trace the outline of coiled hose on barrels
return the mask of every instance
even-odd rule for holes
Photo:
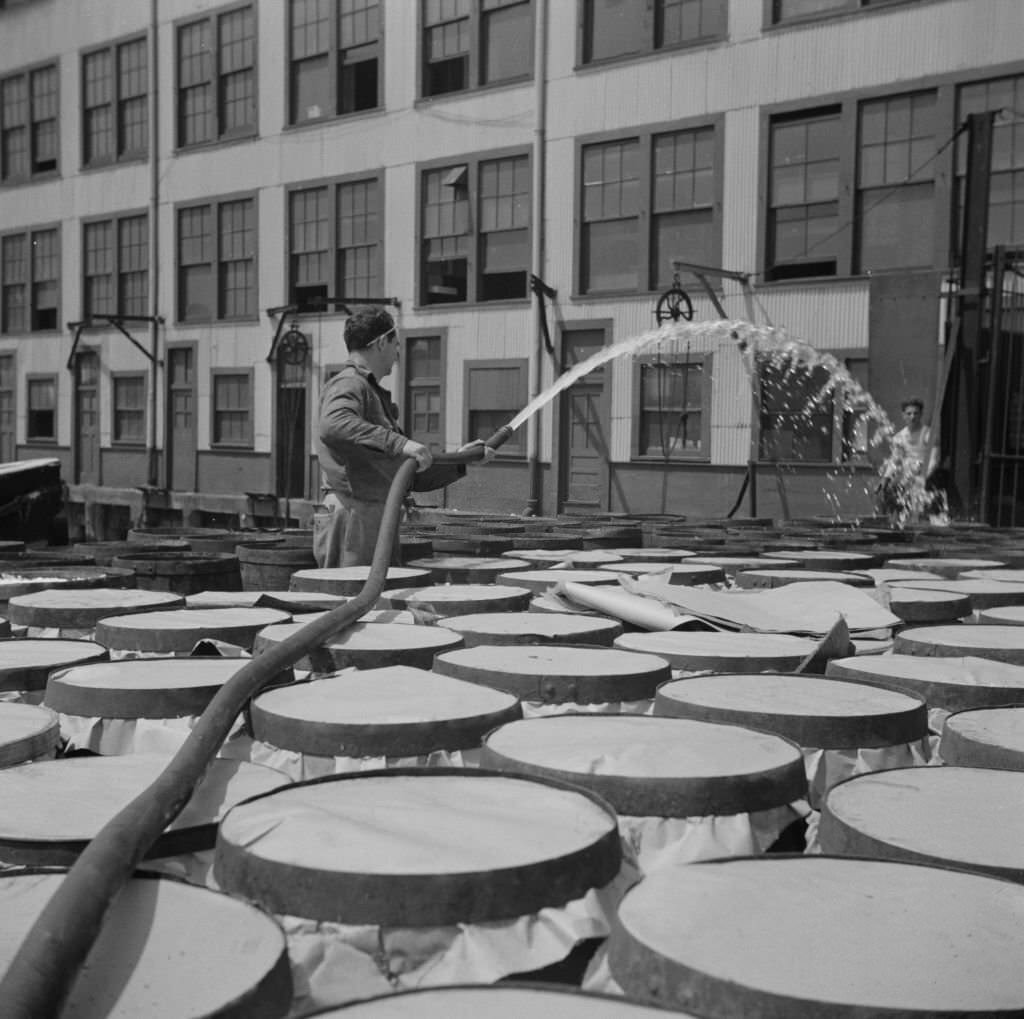
[[[371,568],[362,591],[351,600],[311,622],[290,637],[250,660],[219,690],[160,776],[102,828],[81,854],[28,933],[0,983],[0,1011],[6,1019],[35,1019],[58,1016],[84,961],[100,932],[108,909],[150,847],[187,804],[194,789],[217,754],[240,712],[272,679],[371,609],[382,591],[405,498],[415,475],[416,462],[410,458],[401,464],[389,490]],[[480,448],[435,458],[441,463],[464,463],[483,459],[484,451]],[[493,449],[507,441],[513,431],[505,425],[483,444]]]

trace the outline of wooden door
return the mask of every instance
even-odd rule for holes
[[[75,451],[75,481],[81,484],[100,484],[99,387],[99,354],[94,351],[81,351],[75,359],[75,433],[73,443]]]
[[[608,511],[610,407],[605,365],[582,377],[560,395],[559,416],[560,420],[559,457],[560,461],[559,504],[563,512],[580,514]],[[572,329],[563,332],[562,372],[585,360],[605,345],[604,329]]]
[[[195,370],[195,348],[191,346],[180,346],[167,349],[167,442],[167,487],[175,491],[196,491],[197,460]]]

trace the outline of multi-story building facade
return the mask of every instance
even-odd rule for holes
[[[942,281],[954,265],[965,152],[957,131],[967,113],[998,109],[991,180],[990,242],[1024,244],[1024,5],[1018,0],[252,0],[224,4],[202,0],[0,0],[0,459],[60,457],[77,523],[134,518],[205,520],[201,513],[306,520],[321,485],[312,446],[319,390],[345,355],[341,332],[347,307],[388,298],[402,329],[403,359],[391,382],[409,431],[441,451],[494,431],[580,357],[653,328],[655,305],[681,261],[750,275],[758,316],[837,356],[891,413],[906,393],[934,394]],[[696,329],[656,351],[614,359],[559,396],[443,498],[460,509],[723,514],[733,503],[749,459],[783,467],[761,494],[760,510],[812,514],[870,505],[862,430],[839,398],[804,407],[822,379],[798,371],[781,399],[768,384],[755,405],[741,352],[719,333]],[[723,278],[718,303],[729,318],[749,315],[739,282]],[[719,318],[719,308],[682,273],[699,321]]]

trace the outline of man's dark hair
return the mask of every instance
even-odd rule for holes
[[[917,397],[912,397],[904,400],[901,404],[901,410],[906,410],[908,407],[915,406],[923,413],[924,409],[924,405],[923,400]]]
[[[382,307],[374,306],[356,310],[347,318],[344,328],[344,341],[349,352],[364,349],[377,339],[395,329],[393,317]]]

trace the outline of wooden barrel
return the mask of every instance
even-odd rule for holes
[[[405,665],[352,672],[271,690],[258,696],[251,705],[252,737],[276,748],[322,757],[379,758],[426,756],[436,751],[457,751],[478,748],[488,730],[521,717],[520,705],[514,696]]]
[[[825,854],[856,856],[957,868],[1024,883],[1024,812],[1007,806],[1024,803],[1024,772],[951,766],[937,768],[902,768],[857,776],[833,786],[823,807],[820,826],[820,842]]]
[[[0,559],[6,559],[19,557],[25,554],[26,547],[23,541],[7,539],[9,540],[0,540]]]
[[[997,581],[1015,584],[1024,584],[1024,569],[1018,568],[1009,568],[1005,569],[971,570],[962,572],[958,579],[965,580],[983,580],[989,582]]]
[[[202,592],[186,597],[186,606],[190,609],[225,608],[272,608],[293,614],[329,611],[350,600],[347,596],[325,594],[320,592],[306,592],[262,590],[258,591],[223,592]]]
[[[858,552],[846,552],[838,550],[819,550],[792,550],[780,552],[765,552],[763,557],[771,559],[795,560],[803,568],[816,571],[855,572],[861,570],[881,567],[882,561],[872,555]]]
[[[769,559],[763,556],[749,556],[699,555],[687,562],[702,564],[719,568],[728,577],[733,578],[739,573],[750,570],[797,569],[799,564],[795,560],[781,559]]]
[[[529,531],[522,535],[512,537],[512,550],[503,554],[514,554],[521,549],[534,552],[549,550],[571,551],[582,550],[582,539],[570,533],[551,533],[545,534]]]
[[[621,560],[632,562],[670,562],[675,563],[687,561],[697,554],[684,549],[651,546],[644,548],[616,548],[608,550],[609,553],[619,556]]]
[[[8,769],[19,765],[18,771],[28,762],[51,757],[56,754],[61,740],[59,722],[56,714],[47,708],[37,705],[0,701],[0,769]],[[13,804],[5,799],[2,817],[10,817]]]
[[[770,856],[705,862],[652,874],[624,896],[609,944],[608,959],[611,975],[629,996],[687,1009],[704,1017],[786,1017],[790,1019],[867,1016],[911,1016],[929,1019],[958,1015],[1014,1015],[1024,1013],[1024,925],[1024,888],[988,877],[910,864],[841,858]],[[914,965],[900,963],[912,951]]]
[[[1024,772],[1024,706],[964,710],[949,715],[945,721],[939,747],[939,755],[946,764],[987,769],[1002,769]]]
[[[617,585],[618,581],[615,575],[599,569],[570,569],[523,569],[501,574],[496,578],[498,582],[525,588],[537,594],[545,592],[559,583],[571,581],[576,583],[606,585]]]
[[[937,624],[954,622],[971,615],[972,609],[971,598],[965,594],[940,590],[918,589],[896,586],[889,591],[888,609],[907,624]]]
[[[741,572],[736,575],[737,586],[744,589],[775,588],[794,583],[829,581],[839,582],[855,587],[871,588],[875,584],[870,577],[861,574],[833,571],[819,571],[808,569],[772,569],[770,570],[750,570]]]
[[[274,609],[252,608],[253,609],[166,610],[137,615],[112,616],[102,619],[96,626],[96,640],[112,651],[158,654],[188,654],[200,640],[215,640],[251,650],[257,633],[265,627],[285,622],[290,618],[289,614]]]
[[[242,543],[235,548],[239,564],[242,590],[257,591],[288,590],[293,574],[298,571],[316,569],[316,562],[311,546],[305,548],[285,545],[252,544]]]
[[[360,593],[365,585],[370,569],[365,566],[300,570],[292,574],[288,589],[300,592],[318,592],[346,596],[354,596]],[[387,568],[383,589],[426,586],[432,582],[431,575],[427,570],[410,567],[392,567]]]
[[[407,665],[424,669],[431,669],[435,654],[462,646],[461,635],[438,626],[412,626],[400,623],[359,622],[331,638],[297,663],[295,667],[323,674],[350,667],[367,669],[398,665]],[[257,635],[253,652],[258,654],[288,638],[303,627],[299,623],[269,626]]]
[[[719,566],[689,562],[678,563],[636,562],[625,561],[598,567],[598,569],[635,578],[643,577],[658,581],[675,585],[690,586],[724,583],[726,578],[724,571]]]
[[[622,625],[617,620],[565,613],[543,613],[531,611],[515,612],[482,612],[446,617],[444,627],[461,634],[466,647],[514,644],[539,645],[592,645],[611,646],[615,638],[622,633]]]
[[[1019,666],[973,656],[963,657],[935,658],[896,653],[878,656],[841,658],[830,661],[826,669],[828,676],[876,685],[922,697],[930,707],[950,711],[1005,705],[1024,705],[1024,671]]]
[[[69,866],[112,817],[148,788],[167,767],[168,758],[158,754],[133,754],[119,756],[75,758],[35,763],[0,772],[0,800],[8,807],[0,815],[0,864],[24,866]],[[288,785],[288,777],[256,764],[217,759],[212,762],[185,807],[146,853],[146,860],[213,850],[217,821],[237,802]]]
[[[552,549],[534,548],[505,553],[505,557],[524,561],[536,568],[550,568],[560,566],[572,566],[592,568],[609,563],[623,562],[623,555],[610,550],[575,550],[570,547],[560,546]]]
[[[446,555],[436,555],[427,558],[410,561],[410,567],[427,571],[430,576],[430,584],[484,584],[495,583],[502,574],[529,569],[528,561],[501,556],[483,557]]]
[[[627,633],[615,639],[615,647],[659,656],[673,668],[688,671],[739,672],[790,671],[797,669],[816,650],[817,642],[793,635],[695,631],[669,632]]]
[[[12,598],[9,604],[9,618],[15,625],[33,629],[92,631],[99,620],[107,616],[150,612],[159,609],[170,609],[182,607],[185,599],[173,593],[130,589],[65,590],[58,588]]]
[[[192,552],[203,554],[220,553],[235,554],[237,547],[242,544],[257,548],[271,548],[284,546],[283,540],[279,537],[250,531],[230,532],[227,536],[203,537],[194,536],[188,541]]]
[[[110,567],[102,568],[91,566],[72,566],[68,567],[36,569],[22,573],[0,574],[0,609],[6,613],[6,605],[11,598],[53,588],[80,589],[107,587],[136,587],[136,579],[132,571]]]
[[[652,655],[613,649],[596,649],[560,646],[537,647],[524,645],[492,646],[485,645],[440,653],[435,659],[434,670],[446,675],[513,693],[522,700],[552,705],[609,703],[650,699],[659,685],[670,677],[669,667],[663,660]]]
[[[186,595],[205,590],[239,590],[241,585],[238,556],[222,553],[199,554],[195,553],[160,553],[142,552],[116,557],[113,562],[114,566],[134,570],[137,586],[147,590],[166,591]]]
[[[77,665],[54,672],[46,688],[45,705],[62,714],[93,718],[180,718],[200,715],[223,686],[242,666],[237,658],[152,658]],[[289,668],[275,678],[275,682],[290,682],[294,676]]]
[[[431,538],[432,551],[437,555],[445,555],[487,557],[500,555],[513,548],[513,537],[506,535],[495,535],[472,532],[436,534]]]
[[[896,636],[894,649],[897,653],[929,657],[953,657],[976,656],[1019,666],[1024,664],[1024,629],[1016,626],[964,624],[914,628],[905,630]]]
[[[449,584],[415,588],[395,589],[385,592],[382,598],[389,606],[400,609],[414,609],[440,617],[459,616],[475,612],[503,613],[526,611],[533,594],[529,590],[505,585],[487,584]]]
[[[191,546],[187,540],[169,538],[147,542],[112,541],[80,543],[72,546],[74,552],[87,556],[99,566],[110,566],[118,556],[143,552],[188,552]]]
[[[230,536],[232,532],[224,528],[210,528],[174,526],[134,528],[127,531],[127,542],[135,544],[145,544],[153,541],[174,540],[189,542],[193,538],[221,538]]]
[[[871,577],[877,587],[886,584],[900,584],[905,581],[914,582],[921,580],[943,580],[936,574],[932,574],[922,571],[905,570],[897,567],[881,567],[883,568],[863,571],[864,575]]]
[[[63,1014],[85,1017],[145,1017],[149,1019],[179,1019],[184,1015],[226,1019],[232,1016],[275,1019],[289,1014],[292,992],[285,937],[278,925],[253,905],[169,878],[138,874],[126,883],[109,907],[104,926],[74,984],[72,1003]],[[7,970],[17,948],[63,881],[63,874],[29,873],[0,877],[0,973]]]
[[[433,553],[433,546],[431,538],[426,536],[400,535],[400,560],[405,565],[415,559],[430,557]]]
[[[29,695],[41,694],[45,688],[50,672],[75,665],[106,660],[108,654],[105,647],[93,641],[49,639],[21,639],[0,642],[0,694],[19,692]]]
[[[864,684],[805,674],[752,673],[719,674],[671,681],[658,689],[654,714],[727,724],[737,724],[782,736],[805,748],[844,749],[886,747],[911,743],[927,736],[927,708],[919,697]]]
[[[969,597],[972,610],[976,612],[1012,605],[1024,605],[1024,584],[994,581],[961,579],[954,580],[941,579],[935,580],[896,581],[892,586],[896,588],[920,591],[943,591]]]
[[[917,569],[936,574],[946,579],[957,579],[963,572],[987,569],[998,569],[1004,567],[1004,563],[998,560],[992,560],[938,557],[937,556],[918,559],[906,558],[884,562],[884,566],[894,566],[904,569]]]
[[[618,715],[568,715],[519,720],[499,727],[485,738],[481,760],[482,767],[557,779],[590,790],[605,799],[619,815],[681,818],[751,813],[785,805],[806,797],[807,781],[800,748],[780,737],[736,727],[670,718]]]

